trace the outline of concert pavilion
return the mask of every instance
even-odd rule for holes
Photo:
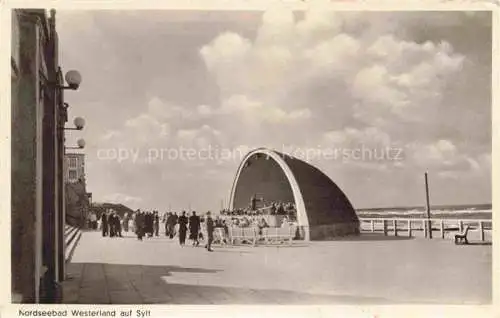
[[[291,202],[295,204],[297,220],[300,231],[300,238],[306,240],[324,240],[334,237],[359,234],[359,220],[348,198],[332,180],[317,168],[297,158],[272,150],[264,148],[258,148],[248,153],[242,161],[237,171],[232,187],[229,206],[230,210],[242,209],[248,206],[248,199],[256,195],[264,198],[268,202]]]

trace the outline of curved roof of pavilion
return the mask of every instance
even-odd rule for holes
[[[297,158],[272,150],[265,148],[258,148],[248,153],[242,161],[238,169],[233,185],[231,193],[230,204],[231,209],[235,208],[235,200],[239,196],[238,192],[246,186],[251,188],[251,184],[244,185],[240,183],[251,183],[248,178],[244,178],[245,172],[250,163],[256,160],[262,160],[273,159],[273,165],[280,168],[278,173],[283,176],[282,180],[277,181],[275,186],[282,188],[287,187],[284,183],[288,183],[288,187],[291,191],[290,197],[295,201],[299,225],[312,226],[340,223],[349,223],[358,222],[357,216],[348,198],[338,186],[327,176],[317,168]]]

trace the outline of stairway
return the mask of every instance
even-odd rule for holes
[[[76,247],[80,239],[82,234],[80,229],[77,227],[66,224],[65,229],[65,263],[69,263]]]

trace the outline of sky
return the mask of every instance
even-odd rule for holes
[[[79,90],[66,93],[70,118],[81,116],[87,121],[83,132],[70,131],[66,144],[76,143],[77,138],[86,139],[86,176],[88,188],[96,202],[118,202],[135,209],[216,211],[228,203],[231,186],[241,159],[252,148],[266,147],[287,153],[315,165],[333,180],[346,194],[355,208],[425,205],[424,172],[428,171],[431,204],[470,204],[491,202],[491,14],[486,12],[337,12],[324,10],[297,12],[282,9],[265,11],[58,11],[56,16],[60,45],[60,63],[64,70],[78,69],[84,78]]]

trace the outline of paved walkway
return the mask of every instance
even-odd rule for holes
[[[95,232],[85,232],[67,269],[69,278],[64,284],[64,302],[86,304],[323,304],[445,303],[456,304],[486,304],[491,302],[491,279],[492,249],[490,245],[455,246],[451,241],[438,239],[433,240],[387,237],[367,234],[355,239],[324,242],[297,242],[292,246],[253,247],[241,246],[215,247],[215,252],[210,253],[201,247],[195,248],[191,246],[180,247],[177,242],[163,237],[147,239],[141,242],[131,236],[120,238],[104,238]]]

